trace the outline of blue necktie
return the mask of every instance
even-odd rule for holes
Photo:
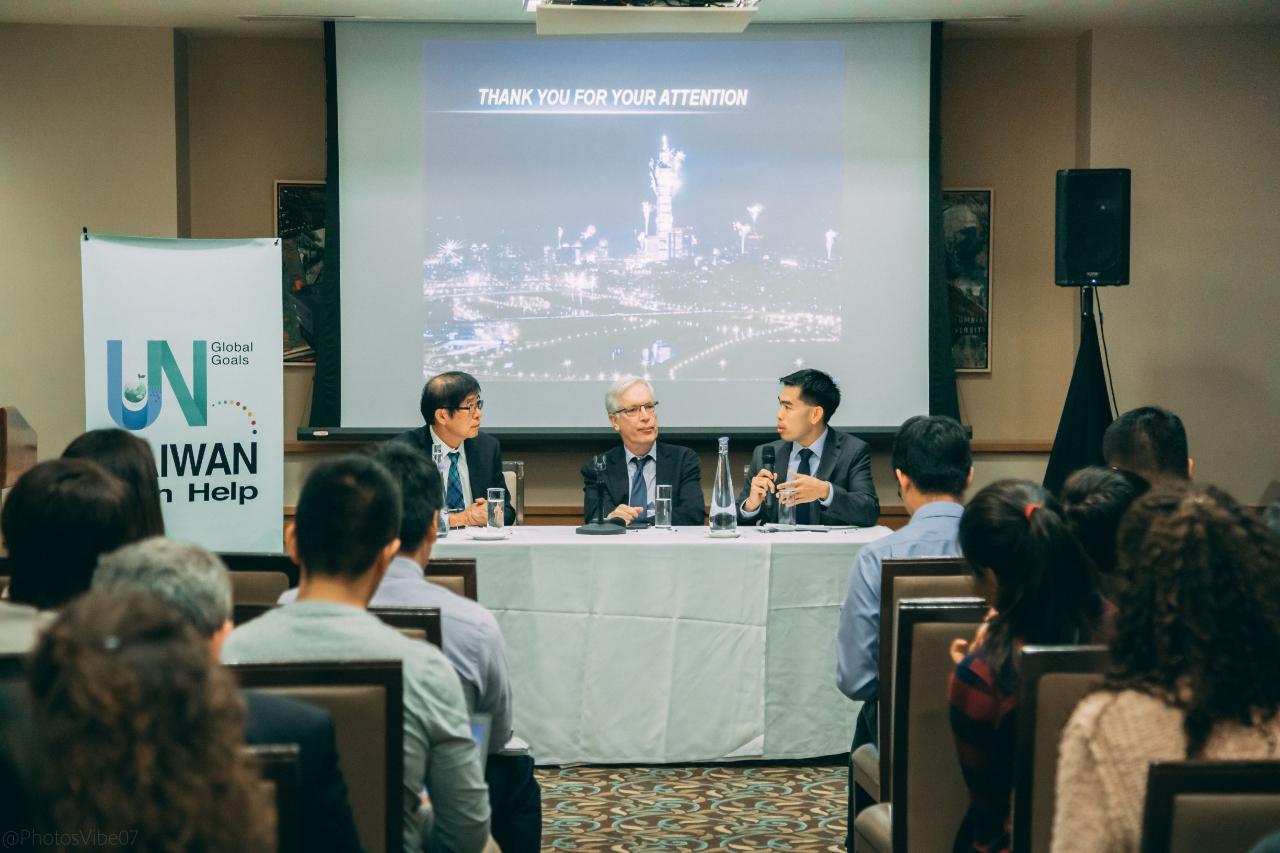
[[[450,464],[447,480],[447,508],[451,510],[464,508],[464,496],[458,463],[460,454],[458,450],[448,453]]]
[[[632,462],[635,467],[635,475],[632,482],[629,502],[630,506],[644,508],[639,518],[644,518],[647,514],[648,499],[647,488],[644,475],[646,465],[652,457],[647,456],[634,458]]]
[[[803,448],[799,451],[800,461],[797,470],[797,474],[810,475],[811,473],[810,460],[814,455],[813,451],[807,448]],[[805,503],[796,506],[796,523],[806,525],[813,523],[810,503]]]

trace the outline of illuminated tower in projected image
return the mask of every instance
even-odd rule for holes
[[[684,152],[671,149],[668,144],[667,137],[663,134],[661,150],[658,157],[650,160],[650,174],[651,188],[656,197],[655,222],[655,233],[652,238],[646,241],[646,253],[648,260],[665,261],[683,253],[679,241],[680,235],[674,227],[673,198],[682,185],[681,172],[685,156]]]

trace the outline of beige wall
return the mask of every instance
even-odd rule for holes
[[[63,27],[0,25],[0,259],[0,403],[18,406],[38,433],[41,458],[56,456],[84,427],[84,369],[78,236],[83,225],[96,232],[174,237],[177,226],[173,31],[158,29]]]
[[[1132,285],[1104,292],[1111,362],[1121,409],[1155,402],[1171,407],[1185,419],[1198,478],[1223,485],[1245,502],[1259,502],[1265,489],[1280,478],[1280,330],[1280,213],[1276,212],[1280,170],[1280,28],[1148,30],[1095,32],[1092,42],[1090,159],[1093,166],[1133,168]]]
[[[1076,292],[1053,285],[1055,171],[1075,166],[1077,57],[1075,39],[955,40],[943,45],[942,172],[944,188],[992,188],[992,371],[988,374],[963,374],[958,381],[962,420],[972,425],[975,440],[1052,440],[1065,398],[1075,354]]]
[[[188,38],[192,237],[260,237],[274,234],[274,180],[323,180],[325,176],[325,107],[323,42],[319,40],[215,38]]]
[[[1074,353],[1075,294],[1052,285],[1053,172],[1072,164],[1134,168],[1133,286],[1104,293],[1113,363],[1122,408],[1158,400],[1185,414],[1201,474],[1254,501],[1276,476],[1271,438],[1280,431],[1276,335],[1267,327],[1279,306],[1280,234],[1269,193],[1277,174],[1280,44],[1274,29],[1111,31],[1074,39],[950,41],[944,47],[943,174],[946,186],[983,186],[995,189],[993,248],[993,373],[959,380],[963,412],[979,440],[1044,440],[1053,437]],[[273,179],[321,179],[325,168],[322,44],[315,40],[190,38],[185,46],[190,140],[188,181],[175,154],[174,35],[162,29],[6,27],[0,29],[0,245],[8,262],[0,280],[6,310],[0,314],[0,399],[20,405],[40,431],[44,456],[54,455],[83,425],[78,257],[71,245],[81,223],[94,230],[152,234],[176,234],[179,198],[189,198],[192,236],[225,237],[271,234]],[[538,450],[515,449],[530,465],[532,504],[572,504],[581,493],[576,469],[590,449]],[[1040,477],[1043,456],[981,456],[978,482],[1010,474]],[[291,368],[286,375],[286,410],[294,420],[305,417],[310,372]],[[876,477],[883,503],[896,503],[883,454],[876,455]],[[307,463],[291,459],[287,503]],[[704,454],[704,484],[711,480],[713,457]]]

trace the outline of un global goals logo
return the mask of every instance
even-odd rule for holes
[[[123,349],[121,340],[107,340],[107,405],[112,420],[127,431],[145,429],[156,421],[161,411],[163,400],[163,380],[167,379],[171,391],[189,426],[208,426],[207,365],[207,341],[192,340],[192,375],[190,385],[179,368],[168,342],[163,340],[147,340],[147,368],[145,374],[137,374],[133,381],[126,381],[123,374]],[[128,404],[135,406],[143,402],[142,408],[131,408]]]

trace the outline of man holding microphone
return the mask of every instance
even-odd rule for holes
[[[840,402],[840,391],[834,380],[821,370],[805,369],[782,377],[776,426],[781,439],[754,448],[748,479],[738,499],[738,515],[741,525],[777,522],[777,501],[784,501],[795,508],[796,524],[844,525],[866,527],[876,525],[880,507],[872,479],[868,444],[850,435],[830,429],[828,424]],[[777,500],[767,499],[776,493]]]

